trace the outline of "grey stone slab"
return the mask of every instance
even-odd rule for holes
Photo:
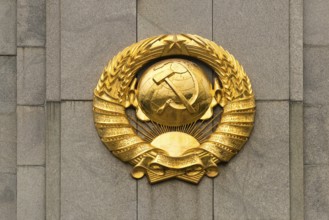
[[[138,3],[138,38],[139,40],[156,35],[168,33],[174,34],[175,33],[186,33],[197,34],[212,40],[212,1],[210,0],[201,1],[195,0],[183,0],[179,1],[171,0],[167,1],[155,0],[139,0]]]
[[[47,15],[46,24],[46,30],[47,34],[46,46],[47,50],[46,51],[46,96],[47,100],[52,101],[59,101],[60,99],[60,68],[60,8],[60,0],[47,0],[46,3],[46,17]]]
[[[315,220],[313,219],[321,220],[325,220],[329,219],[329,183],[328,185],[329,179],[329,165],[305,165],[305,220]]]
[[[304,142],[304,156],[305,164],[329,164],[329,136],[328,138],[329,130],[329,121],[328,117],[329,113],[329,105],[312,105],[306,104],[304,108],[304,131],[305,135]]]
[[[218,1],[213,2],[213,31],[214,41],[225,48],[242,64],[250,79],[257,99],[260,100],[285,100],[289,99],[289,1],[285,0],[262,0],[246,1],[242,0]]]
[[[290,99],[296,101],[303,101],[303,0],[290,0],[290,45],[289,43],[290,49]]]
[[[289,105],[288,101],[262,101],[257,103],[256,112],[255,127],[248,142],[240,152],[227,165],[221,166],[221,173],[214,181],[214,213],[215,219],[279,219],[281,220],[290,218],[289,173]]]
[[[1,215],[0,216],[0,220],[15,220],[16,218],[16,174],[12,174],[2,173],[0,171],[0,211]]]
[[[39,105],[44,104],[45,100],[45,50],[42,48],[18,48],[17,51],[17,103],[20,105]]]
[[[12,173],[16,173],[16,151],[17,153],[16,146],[16,113],[14,112],[15,113],[1,114],[0,115],[0,174],[1,172]]]
[[[304,118],[305,122],[304,127],[305,133],[305,137],[304,141],[305,145],[305,155],[304,159],[306,164],[318,164],[329,163],[329,141],[328,137],[329,131],[329,122],[328,118],[329,110],[329,104],[327,100],[329,93],[328,89],[329,71],[329,48],[312,48],[306,47],[304,50],[304,91],[305,113]]]
[[[326,0],[304,0],[304,44],[321,45],[329,45],[329,13],[328,15],[329,7],[329,2]]]
[[[17,0],[17,46],[45,46],[46,26],[46,11],[45,0]]]
[[[61,219],[68,219],[136,219],[136,181],[130,176],[131,166],[123,163],[114,157],[101,142],[94,127],[91,102],[62,102],[61,107]]]
[[[305,47],[304,50],[304,99],[305,103],[310,104],[318,104],[323,105],[329,103],[326,101],[329,94],[328,86],[329,74],[329,48],[324,47],[318,48],[320,47]]]
[[[17,220],[45,220],[45,168],[40,166],[19,166],[17,173]]]
[[[45,130],[46,126],[45,119],[45,112],[43,107],[19,106],[17,108],[17,165],[45,165],[45,141],[46,137]]]
[[[194,219],[212,219],[212,209],[213,201],[212,203],[213,193],[212,180],[204,176],[205,179],[201,181],[199,185],[193,185],[177,180],[167,181],[163,183],[152,185],[150,185],[146,179],[140,180],[138,183],[138,219],[179,219],[183,220]]]
[[[0,6],[1,4],[0,11],[0,54],[3,55],[15,55],[16,53],[16,1],[8,0],[0,0]]]
[[[303,156],[303,102],[290,102],[290,118],[289,122],[290,130],[289,137],[290,135],[290,212],[291,220],[297,220],[304,219],[304,170],[303,163],[304,165]]]
[[[49,102],[51,103],[47,103],[47,123],[46,160],[46,220],[60,220],[60,138],[60,103]]]
[[[64,0],[61,3],[61,98],[68,100],[92,100],[93,91],[96,85],[104,67],[113,56],[126,47],[135,42],[136,38],[136,0],[114,0],[110,2],[105,0],[98,1],[80,0],[78,1]]]
[[[10,56],[0,56],[0,109],[0,113],[6,113],[15,112],[16,106],[16,57]]]

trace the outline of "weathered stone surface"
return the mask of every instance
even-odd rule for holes
[[[139,40],[156,35],[168,33],[186,33],[197,34],[212,40],[212,1],[210,0],[203,1],[193,0],[183,0],[179,1],[171,0],[164,2],[160,0],[142,0],[138,2],[138,38]]]
[[[15,220],[16,218],[16,174],[12,174],[2,173],[0,171],[0,214],[1,212],[0,219],[3,220]]]
[[[46,211],[47,209],[46,218],[48,220],[60,220],[60,138],[60,103],[47,103],[47,126],[46,159]]]
[[[45,115],[44,108],[42,107],[18,106],[17,109],[17,165],[45,165],[45,130],[46,125],[45,120]]]
[[[287,101],[273,101],[271,102],[257,102],[257,109],[254,130],[249,141],[240,153],[226,165],[221,167],[221,173],[214,181],[214,213],[215,219],[289,219],[290,215],[289,210],[290,197],[289,194],[289,105]]]
[[[213,31],[214,41],[222,46],[231,53],[243,65],[245,70],[250,78],[257,100],[285,100],[289,98],[289,1],[283,0],[272,1],[270,0],[257,0],[251,1],[235,0],[229,1],[214,1],[213,8]]]
[[[96,1],[82,0],[77,1],[63,0],[61,3],[61,94],[61,99],[86,100],[92,100],[93,90],[96,85],[104,67],[112,56],[136,41],[136,0],[114,0],[109,3],[107,0]]]
[[[47,30],[46,51],[46,96],[47,100],[52,101],[59,101],[60,99],[61,80],[60,69],[60,26],[60,0],[47,0],[46,3],[46,32]]]
[[[24,166],[18,167],[17,176],[17,220],[45,220],[45,168],[40,166]]]
[[[290,140],[290,212],[291,220],[297,220],[304,219],[304,184],[303,149],[303,102],[290,102],[290,113],[289,126],[290,134],[289,132]]]
[[[329,179],[329,165],[305,165],[305,220],[315,220],[313,219],[321,220],[325,220],[329,219],[329,183],[328,185]]]
[[[94,126],[92,114],[92,102],[62,102],[61,107],[61,195],[61,218],[66,219],[136,219],[136,182],[130,175],[131,166],[125,164],[114,157],[101,142]]]
[[[329,48],[321,47],[323,48],[315,47],[304,47],[304,78],[304,99],[305,103],[310,104],[316,104],[322,105],[326,104],[325,100],[328,98],[329,92],[328,88],[329,72]]]
[[[305,164],[329,164],[329,141],[328,137],[329,127],[329,119],[328,121],[329,108],[328,97],[329,93],[328,89],[329,71],[329,48],[304,48],[304,54],[305,65],[304,74],[304,87],[305,113],[304,118],[305,122],[304,126],[305,132],[305,137],[304,141],[305,147]]]
[[[316,105],[305,104],[304,113],[304,130],[305,134],[304,143],[304,160],[305,164],[329,164],[329,140],[328,136],[329,130],[329,121],[328,117],[329,113],[329,106],[320,104]]]
[[[42,48],[18,48],[17,51],[17,103],[21,105],[39,105],[44,104],[45,98],[45,50]]]
[[[10,0],[0,0],[0,6],[1,4],[0,11],[0,54],[3,55],[12,55],[16,54],[16,1]]]
[[[6,113],[15,112],[16,106],[16,58],[12,56],[0,56],[0,114],[2,113]]]
[[[328,15],[329,7],[329,2],[326,0],[305,0],[304,3],[304,44],[321,45],[329,45],[329,13]]]
[[[45,46],[46,15],[45,0],[17,0],[17,46]]]
[[[206,177],[196,186],[177,180],[167,181],[162,184],[150,185],[145,179],[138,182],[138,219],[180,219],[184,220],[191,219],[212,219],[213,191],[212,180]]]
[[[290,44],[289,42],[290,50],[290,99],[296,101],[303,101],[303,0],[290,0],[289,13],[290,11]]]
[[[12,113],[4,114],[0,114],[0,174],[1,172],[10,173],[16,173],[16,113],[14,112]]]

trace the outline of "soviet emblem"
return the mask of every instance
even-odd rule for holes
[[[213,42],[196,35],[180,34],[182,35],[161,35],[143,40],[126,48],[112,59],[105,68],[95,89],[93,106],[95,126],[102,141],[109,150],[118,158],[133,165],[132,176],[138,179],[146,175],[151,183],[157,182],[173,178],[184,180],[193,183],[198,183],[205,174],[209,177],[215,177],[219,173],[217,164],[221,162],[227,162],[238,153],[248,139],[253,127],[255,111],[255,102],[250,82],[241,65],[225,50]],[[193,60],[204,63],[211,68],[214,73],[211,77],[204,69]],[[214,108],[222,109],[215,113]]]

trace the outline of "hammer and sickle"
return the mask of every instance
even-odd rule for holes
[[[154,82],[159,85],[163,82],[165,82],[172,90],[177,96],[186,108],[190,113],[195,113],[196,111],[186,98],[182,92],[176,87],[170,79],[169,77],[177,73],[184,73],[188,70],[181,64],[177,63],[169,63],[165,64],[159,68],[158,68],[154,70],[159,71],[153,78]],[[171,98],[162,106],[158,109],[158,113],[160,113],[164,110],[166,106],[172,102]],[[166,65],[170,65],[170,68],[162,71],[159,69],[161,69]]]

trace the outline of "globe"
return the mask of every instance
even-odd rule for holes
[[[154,64],[147,69],[142,76],[138,84],[137,91],[137,99],[141,112],[149,119],[163,125],[172,126],[179,126],[191,123],[201,118],[204,113],[209,109],[212,100],[211,91],[211,84],[204,72],[198,65],[193,62],[183,59],[167,59]]]

